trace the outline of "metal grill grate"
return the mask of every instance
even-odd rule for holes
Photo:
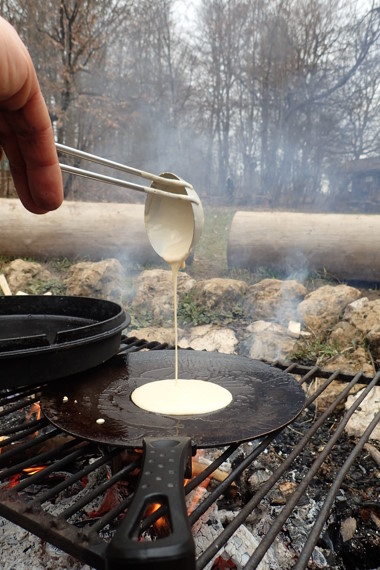
[[[187,483],[184,493],[189,494],[226,461],[231,461],[232,469],[224,481],[215,484],[206,497],[188,517],[193,528],[210,507],[227,498],[232,486],[243,480],[255,462],[269,453],[277,454],[279,461],[269,478],[253,492],[240,493],[238,509],[232,508],[230,519],[216,538],[209,544],[198,550],[194,566],[197,570],[207,567],[240,527],[249,520],[252,527],[252,515],[258,512],[284,479],[295,483],[293,492],[281,508],[277,508],[269,528],[263,533],[257,546],[244,563],[244,568],[256,568],[278,536],[282,533],[300,503],[311,493],[309,488],[318,489],[319,510],[296,556],[293,567],[299,570],[308,566],[335,501],[351,468],[359,456],[372,431],[380,420],[380,412],[373,418],[362,437],[355,441],[345,436],[344,429],[352,414],[379,381],[380,373],[369,379],[359,372],[355,376],[292,364],[288,366],[278,362],[271,365],[294,375],[305,387],[317,378],[322,380],[322,385],[307,400],[305,410],[292,425],[251,444],[234,444],[223,450],[202,472]],[[92,520],[83,515],[83,509],[104,496],[134,473],[140,462],[139,456],[126,464],[124,460],[125,450],[98,445],[67,436],[49,424],[45,418],[36,419],[32,408],[39,400],[41,388],[29,388],[18,392],[4,391],[0,394],[0,417],[3,428],[0,432],[0,515],[47,541],[83,562],[100,569],[107,568],[106,549],[120,518],[131,502],[132,493],[128,492],[106,511]],[[325,412],[319,414],[314,402],[334,380],[341,381],[341,391]],[[144,349],[157,350],[167,349],[167,345],[127,338],[123,351],[130,352]],[[341,412],[341,406],[350,391],[359,383],[367,386],[347,412]],[[163,506],[146,519],[142,530],[147,529],[165,513]],[[80,483],[90,477],[97,478],[96,486],[80,488]],[[24,470],[42,466],[40,471],[26,475]],[[70,503],[66,504],[61,498],[66,494],[72,494]],[[345,452],[343,462],[340,458],[343,437]],[[320,472],[328,467],[329,477],[321,477]],[[379,487],[379,481],[374,475],[372,485]],[[115,470],[115,464],[121,465],[120,470]]]

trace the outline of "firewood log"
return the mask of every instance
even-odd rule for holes
[[[111,257],[143,264],[161,262],[160,258],[154,251],[147,237],[144,222],[144,205],[140,204],[78,202],[66,202],[57,210],[40,216],[32,214],[26,210],[17,199],[0,199],[0,255],[45,258],[62,256],[70,258],[85,257],[95,260]]]
[[[228,268],[247,268],[251,270],[265,269],[276,274],[289,275],[295,271],[309,273],[314,271],[326,273],[339,279],[353,281],[380,282],[380,250],[378,237],[380,233],[380,215],[302,213],[274,211],[268,212],[238,211],[234,216],[229,233],[228,248]]]

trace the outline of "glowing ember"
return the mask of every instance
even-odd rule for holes
[[[39,404],[40,403],[34,402],[36,403],[31,404],[27,413],[26,414],[26,420],[29,421],[31,420],[33,415],[35,415],[37,421],[40,420],[41,416],[41,408]]]
[[[153,527],[158,536],[161,537],[168,536],[171,531],[171,526],[169,521],[166,516],[162,516],[154,522]],[[144,519],[150,516],[160,509],[162,505],[159,503],[151,503],[147,508],[144,514]]]
[[[30,476],[40,472],[45,469],[46,466],[36,466],[32,467],[23,469],[23,473]]]

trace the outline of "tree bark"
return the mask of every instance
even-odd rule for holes
[[[286,212],[248,212],[239,211],[234,216],[230,230],[228,244],[228,268],[238,267],[253,270],[264,269],[286,276],[296,273],[324,272],[334,277],[351,281],[380,282],[380,250],[378,238],[380,234],[380,215],[332,214],[317,214]]]
[[[154,252],[147,237],[144,222],[144,206],[133,204],[77,202],[66,202],[57,210],[41,216],[32,214],[25,210],[18,199],[0,199],[0,255],[44,258],[65,256],[73,260],[77,257],[88,257],[94,260],[110,257],[118,258],[121,262],[144,263],[158,263],[161,258]]]

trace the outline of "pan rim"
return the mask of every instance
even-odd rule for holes
[[[53,352],[58,352],[97,342],[110,336],[115,335],[127,328],[131,321],[130,316],[120,305],[112,301],[81,296],[69,296],[59,295],[55,296],[33,295],[24,296],[22,302],[17,296],[1,298],[0,304],[16,305],[18,302],[27,306],[29,301],[31,309],[34,301],[43,299],[47,306],[45,310],[51,309],[53,304],[62,301],[68,306],[72,300],[75,304],[84,300],[84,303],[107,306],[114,309],[114,314],[102,320],[100,319],[89,324],[71,329],[71,331],[81,331],[84,336],[61,342],[53,343],[46,346],[41,346],[11,350],[0,351],[0,360],[7,360],[11,358],[21,358]],[[2,317],[17,316],[21,318],[29,315],[36,316],[76,317],[77,316],[73,310],[73,314],[54,312],[26,312],[12,313],[10,308],[9,312],[0,314],[0,322]],[[93,329],[105,327],[106,330],[99,332]],[[36,335],[27,335],[19,338],[32,338]],[[28,297],[28,301],[24,300]]]

